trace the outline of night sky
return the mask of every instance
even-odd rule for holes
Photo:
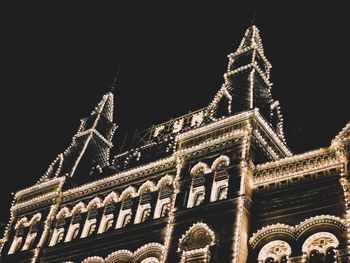
[[[1,69],[0,73],[1,101],[1,129],[2,147],[1,162],[0,221],[7,223],[11,198],[11,193],[35,183],[43,174],[53,159],[68,146],[79,125],[79,119],[88,116],[105,92],[109,90],[118,66],[125,72],[119,78],[116,94],[116,121],[119,126],[116,136],[114,154],[119,152],[121,139],[127,130],[129,138],[135,129],[145,128],[208,105],[221,85],[228,60],[226,55],[236,50],[250,22],[253,9],[251,5],[228,5],[230,1],[207,5],[200,2],[182,5],[146,4],[100,6],[83,4],[55,5],[40,4],[1,6]],[[348,107],[348,76],[349,46],[347,8],[339,4],[331,6],[321,4],[306,6],[303,0],[290,6],[285,2],[280,7],[277,2],[266,6],[255,5],[257,26],[260,30],[266,54],[272,65],[271,80],[274,84],[271,95],[281,103],[285,124],[285,132],[289,147],[296,153],[326,146],[349,120]]]

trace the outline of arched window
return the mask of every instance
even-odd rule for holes
[[[158,243],[149,243],[137,249],[133,254],[133,263],[159,263],[161,258],[164,254],[164,246]]]
[[[281,240],[276,240],[270,242],[263,246],[259,253],[258,257],[258,261],[262,263],[278,263],[287,262],[287,258],[292,253],[290,245],[286,242]]]
[[[26,238],[25,242],[22,248],[22,250],[28,250],[32,249],[33,244],[36,237],[37,236],[38,228],[39,221],[41,220],[41,215],[40,213],[36,213],[32,218],[29,223],[29,231]]]
[[[179,249],[182,253],[181,262],[185,263],[188,262],[198,262],[209,263],[210,261],[211,255],[210,247],[214,245],[216,241],[216,238],[214,233],[206,224],[202,223],[197,223],[192,225],[180,239],[179,245]]]
[[[23,243],[23,237],[25,232],[25,228],[27,228],[29,223],[26,217],[19,219],[15,226],[14,231],[15,229],[15,234],[11,245],[9,250],[8,254],[12,254],[20,250],[21,247]]]
[[[331,233],[327,232],[319,232],[312,235],[306,239],[302,247],[302,250],[305,255],[307,255],[307,262],[311,263],[326,262],[337,262],[334,249],[338,247],[339,243],[337,237]]]
[[[65,231],[66,219],[69,215],[70,213],[68,208],[66,207],[64,207],[57,213],[56,218],[56,222],[54,230],[50,241],[49,246],[53,246],[59,243],[63,240],[64,233]]]
[[[89,257],[82,261],[81,263],[103,263],[105,262],[103,258],[96,256],[92,256],[94,257]]]
[[[205,198],[205,180],[204,176],[205,174],[210,172],[209,168],[205,163],[199,162],[192,168],[190,173],[192,177],[192,182],[188,199],[187,206],[189,208],[201,205],[204,202]]]
[[[84,226],[83,231],[81,237],[84,238],[88,236],[89,236],[95,232],[97,223],[98,208],[101,206],[102,202],[100,198],[96,197],[94,199],[90,201],[87,207],[87,217]]]
[[[115,203],[119,200],[118,196],[114,191],[107,196],[106,197],[103,202],[102,205],[104,208],[103,214],[101,220],[100,227],[99,225],[98,233],[103,233],[107,231],[112,227],[114,220]]]
[[[335,263],[337,262],[337,258],[336,254],[335,249],[334,247],[330,247],[326,250],[325,259],[325,263]]]
[[[117,221],[116,228],[121,228],[126,226],[131,223],[132,213],[132,198],[136,196],[137,194],[134,187],[129,186],[129,187],[125,189],[122,193],[120,197],[121,202],[122,202],[120,210]]]
[[[151,192],[155,191],[156,189],[155,185],[150,181],[146,181],[139,189],[138,194],[140,196],[138,208],[137,209],[134,223],[136,224],[141,223],[147,220],[151,215],[151,198],[152,200]]]
[[[68,242],[78,238],[79,233],[81,225],[81,213],[85,212],[86,210],[84,203],[80,202],[72,209],[71,215],[72,215],[70,224],[68,230],[65,240],[65,242]]]
[[[319,252],[319,251],[315,249],[313,250],[309,253],[309,255],[308,262],[311,263],[323,263],[324,261],[324,255]]]
[[[133,259],[133,254],[131,251],[127,250],[118,250],[108,255],[105,259],[105,263],[114,263],[118,262],[123,263],[129,263],[133,262],[132,257]]]
[[[171,202],[171,198],[173,193],[173,187],[172,185],[173,181],[173,177],[169,175],[167,175],[160,179],[157,185],[157,188],[159,191],[157,202],[154,214],[154,219],[163,217],[167,216],[170,209]]]
[[[159,263],[160,262],[157,258],[153,257],[148,257],[150,258],[147,258],[141,261],[141,263]]]
[[[212,188],[210,199],[211,202],[222,200],[227,198],[228,188],[228,183],[229,179],[228,174],[226,169],[230,162],[229,158],[226,156],[222,155],[219,157],[214,161],[211,169],[214,173]]]

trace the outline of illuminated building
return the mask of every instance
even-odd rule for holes
[[[81,124],[69,147],[52,162],[47,171],[34,186],[16,192],[11,211],[11,218],[1,243],[2,262],[73,262],[94,263],[133,262],[137,263],[184,262],[349,262],[350,238],[350,186],[349,182],[350,124],[349,122],[327,147],[294,156],[286,144],[283,132],[283,119],[278,101],[273,100],[271,92],[270,72],[271,66],[265,55],[257,26],[251,26],[246,32],[237,51],[229,55],[229,61],[224,83],[208,106],[138,133],[138,146],[111,158],[112,140],[116,127],[113,120],[114,100],[112,92],[106,93],[91,115],[81,120]]]

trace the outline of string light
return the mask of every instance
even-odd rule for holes
[[[238,198],[234,232],[232,233],[233,245],[232,262],[237,263],[243,261],[245,256],[239,253],[245,245],[243,224],[247,220],[244,213],[245,203],[251,193],[245,189],[248,185],[253,188],[263,187],[269,184],[304,176],[306,173],[335,168],[340,170],[339,181],[342,187],[345,203],[345,219],[328,214],[309,218],[294,226],[279,223],[261,228],[249,238],[249,243],[254,249],[263,238],[276,233],[285,233],[296,240],[313,225],[333,225],[346,232],[348,245],[346,253],[350,254],[350,188],[347,155],[344,144],[349,141],[350,121],[334,139],[330,147],[324,148],[294,156],[286,144],[283,129],[283,118],[279,102],[272,100],[270,76],[271,65],[265,56],[258,28],[253,26],[246,31],[237,51],[229,55],[228,69],[224,76],[225,81],[208,106],[196,111],[155,126],[148,130],[150,137],[161,142],[167,142],[166,150],[171,156],[121,171],[110,176],[63,191],[62,187],[67,177],[72,177],[80,161],[93,138],[98,138],[104,145],[102,157],[108,164],[110,150],[113,146],[112,138],[117,127],[113,122],[113,93],[106,93],[91,114],[95,118],[91,127],[85,130],[86,120],[81,120],[77,133],[73,136],[71,145],[56,157],[36,185],[17,192],[11,204],[11,216],[3,237],[0,241],[0,251],[8,240],[11,227],[18,228],[22,225],[28,227],[41,220],[41,213],[35,214],[30,221],[25,217],[18,219],[19,214],[50,205],[50,210],[44,222],[44,229],[31,259],[32,263],[37,262],[42,247],[46,244],[54,220],[106,206],[111,202],[122,202],[126,199],[141,196],[148,191],[160,191],[163,184],[173,185],[174,190],[170,197],[157,201],[154,219],[160,217],[160,210],[165,204],[169,210],[164,236],[164,245],[157,243],[149,243],[132,252],[128,250],[118,250],[104,258],[97,256],[88,257],[81,263],[96,262],[114,262],[121,254],[135,261],[151,250],[158,251],[162,258],[151,258],[163,263],[167,261],[174,229],[176,208],[175,199],[180,190],[181,171],[185,166],[185,159],[194,154],[224,142],[241,140],[243,146],[240,167],[240,189]],[[232,78],[244,72],[249,72],[248,78],[249,84],[246,101],[250,105],[246,111],[232,116],[216,117],[218,105],[222,98],[226,98],[228,102],[228,111],[230,116],[234,100]],[[72,210],[62,205],[98,194],[102,191],[141,180],[150,175],[163,172],[176,166],[176,176],[165,175],[156,184],[148,179],[137,189],[130,185],[119,194],[113,191],[103,199],[96,196],[86,205],[82,202],[77,203]],[[198,248],[182,252],[181,262],[185,262],[185,258],[200,255],[207,261],[210,257],[209,247],[215,244],[216,238],[214,233],[206,223],[196,222],[179,239],[179,251],[182,243],[196,228],[203,228],[211,239],[211,243],[202,248]],[[267,97],[266,102],[270,108],[270,119],[278,117],[274,128],[254,104],[254,99],[257,77],[261,77]],[[142,157],[143,150],[158,145],[155,140],[115,156],[111,162],[116,165],[120,159],[124,158],[124,165],[130,165],[134,159],[138,165]],[[321,238],[326,240],[326,246],[321,247],[322,252],[330,246],[336,247],[339,243],[336,237],[326,232],[321,232],[309,237],[304,243],[302,261],[306,261],[306,254],[315,247],[312,243]],[[221,154],[213,163],[211,168],[203,162],[198,162],[189,172],[193,176],[214,171],[219,163],[228,166],[230,158]],[[273,161],[254,166],[251,162],[249,154],[252,142],[256,142]],[[278,240],[264,246],[259,255],[260,261],[268,258],[272,249],[279,245],[288,257],[291,253],[290,247]],[[80,138],[85,140],[73,165],[68,171],[62,171],[67,157]],[[151,203],[141,204],[141,199],[137,209],[134,224],[141,223],[141,216],[145,210],[150,216]],[[106,135],[100,133],[97,128],[102,116],[110,122],[111,127]],[[234,69],[235,63],[239,57],[246,54],[252,54],[251,62]],[[97,223],[96,218],[90,219],[86,218],[81,238],[87,236],[90,225]],[[131,209],[121,210],[115,227],[120,229],[123,217],[134,213]],[[206,135],[236,125],[235,129],[214,138]],[[206,138],[191,146],[180,146],[205,134]],[[70,241],[67,237],[80,225],[71,222],[65,242]],[[53,235],[59,235],[62,228],[55,227]],[[103,165],[98,163],[94,169],[102,171]],[[276,260],[280,253],[272,257]],[[105,221],[112,218],[103,217]]]

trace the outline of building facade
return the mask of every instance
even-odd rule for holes
[[[15,194],[11,210],[11,217],[0,244],[1,262],[104,263],[215,262],[226,263],[261,262],[265,263],[300,262],[350,262],[350,177],[349,173],[350,135],[350,122],[345,126],[327,147],[296,155],[292,153],[286,144],[283,132],[283,120],[279,103],[272,98],[270,76],[271,65],[265,56],[258,28],[252,25],[246,32],[236,52],[229,55],[228,69],[224,76],[224,83],[208,106],[138,133],[138,146],[115,156],[109,156],[113,146],[112,140],[116,127],[113,120],[114,100],[112,92],[106,93],[91,115],[83,119],[77,132],[73,137],[71,145],[52,162],[47,171],[36,184]]]

